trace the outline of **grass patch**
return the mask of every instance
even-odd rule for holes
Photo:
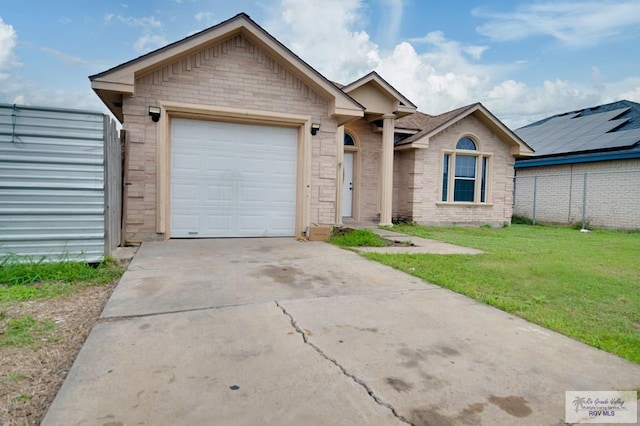
[[[533,219],[529,217],[521,215],[518,215],[514,214],[511,220],[511,224],[515,225],[516,224],[533,225]]]
[[[412,274],[425,280],[450,289],[632,361],[640,363],[640,264],[640,234],[600,230],[584,233],[565,227],[555,227],[516,225],[506,228],[432,228],[399,224],[394,230],[422,237],[480,249],[487,253],[479,255],[390,254],[368,253],[364,256]]]
[[[13,398],[12,397],[13,401],[18,402],[25,403],[29,401],[31,397],[27,394],[22,394]]]
[[[10,384],[15,383],[25,378],[25,376],[21,374],[13,372],[12,372],[7,373],[7,374],[0,376],[0,384]]]
[[[12,256],[0,256],[0,357],[2,364],[0,371],[0,425],[5,420],[12,424],[38,424],[56,393],[87,335],[97,320],[111,292],[124,270],[111,259],[92,265],[76,261],[49,263],[42,259]]]
[[[24,316],[9,320],[4,327],[4,331],[0,335],[0,348],[5,347],[27,346],[32,345],[39,339],[46,339],[46,335],[54,329],[56,323],[52,320],[37,320],[30,316]]]
[[[0,302],[17,301],[22,301],[59,296],[73,293],[78,288],[93,285],[106,284],[118,279],[124,271],[121,267],[115,265],[113,261],[109,259],[97,265],[92,265],[81,262],[70,262],[46,263],[41,260],[35,261],[21,259],[11,256],[6,256],[0,260]]]
[[[332,237],[330,242],[338,246],[345,247],[383,247],[389,245],[388,241],[379,236],[370,230],[366,229],[359,229],[355,230],[350,230],[347,232],[341,233]]]

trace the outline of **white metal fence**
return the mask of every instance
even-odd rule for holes
[[[114,122],[105,114],[85,111],[0,104],[0,256],[11,254],[51,260],[62,258],[92,262],[100,260],[119,244],[120,232],[114,232],[120,225],[119,201],[121,190],[121,151]]]
[[[567,224],[581,224],[583,228],[590,226],[627,229],[640,229],[640,170],[625,170],[615,171],[528,175],[516,175],[514,189],[514,214],[530,218],[535,222],[549,222]]]

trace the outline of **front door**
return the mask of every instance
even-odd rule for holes
[[[353,176],[354,154],[353,152],[344,152],[343,173],[342,216],[345,217],[353,217]]]

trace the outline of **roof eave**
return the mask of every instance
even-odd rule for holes
[[[310,66],[251,19],[248,15],[241,13],[230,19],[198,33],[98,74],[89,77],[92,87],[104,102],[108,102],[107,92],[113,92],[121,95],[134,93],[135,78],[167,65],[179,59],[192,54],[206,45],[215,43],[234,36],[238,34],[242,34],[269,54],[285,61],[292,72],[322,97],[330,101],[331,106],[329,114],[344,114],[348,116],[359,117],[363,115],[364,107]],[[122,116],[122,111],[112,113]]]
[[[521,139],[501,122],[480,103],[476,103],[462,109],[459,113],[432,129],[422,135],[418,134],[415,140],[397,146],[407,146],[411,148],[428,148],[430,139],[447,128],[472,114],[479,112],[484,119],[484,124],[493,127],[493,131],[497,130],[502,133],[503,139],[511,145],[510,154],[515,157],[525,157],[534,155],[534,151]]]
[[[348,93],[371,82],[375,82],[377,87],[386,93],[386,95],[396,100],[397,104],[397,110],[400,114],[399,117],[408,115],[417,111],[417,106],[390,84],[374,71],[373,71],[353,82],[342,87],[343,92]]]
[[[494,129],[499,130],[504,137],[504,139],[512,144],[511,154],[514,156],[529,156],[534,155],[534,150],[517,135],[499,120],[487,109],[480,103],[477,103],[474,109],[470,111],[467,114],[473,113],[480,110],[485,118],[486,117],[490,125],[494,126]]]

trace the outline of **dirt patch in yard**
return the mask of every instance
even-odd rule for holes
[[[39,424],[60,387],[90,331],[97,321],[104,306],[116,285],[115,283],[87,287],[71,295],[23,302],[13,302],[8,305],[0,305],[0,333],[4,333],[9,319],[30,317],[37,321],[41,321],[54,325],[48,330],[43,330],[32,344],[18,347],[0,347],[0,426],[35,425]]]

